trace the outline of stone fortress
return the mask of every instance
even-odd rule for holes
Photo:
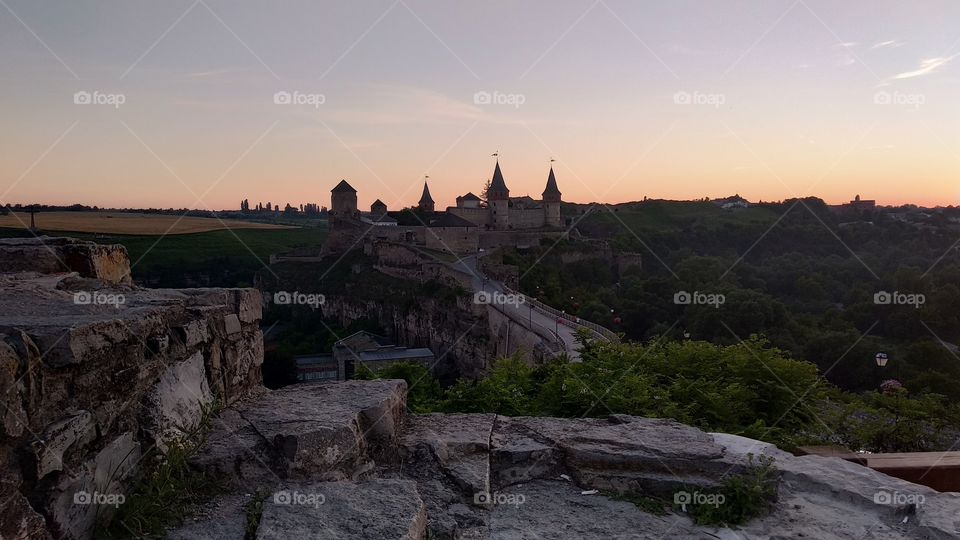
[[[397,219],[389,215],[386,204],[378,199],[372,204],[369,213],[358,210],[357,191],[345,180],[341,180],[331,191],[331,205],[329,214],[332,231],[328,246],[334,251],[355,246],[363,236],[376,240],[394,241],[464,254],[499,246],[526,246],[538,244],[542,238],[565,235],[561,211],[562,197],[551,165],[541,201],[528,196],[511,197],[498,160],[487,190],[485,200],[471,192],[456,198],[456,204],[441,212],[435,210],[436,204],[425,181],[421,197],[414,211],[421,223],[414,225],[399,225]]]

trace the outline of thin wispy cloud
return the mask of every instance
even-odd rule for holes
[[[860,45],[856,42],[842,42],[834,45],[834,48],[841,50],[836,59],[836,64],[841,67],[853,65],[857,62],[856,57],[848,51]]]
[[[939,57],[922,60],[919,68],[911,71],[900,73],[891,78],[896,80],[913,78],[923,76],[934,73],[940,68],[944,66],[954,59],[957,55],[946,57]]]
[[[870,48],[873,49],[896,48],[903,46],[905,43],[898,40],[889,40],[887,41],[883,41],[875,44]]]
[[[247,71],[247,68],[219,68],[213,70],[194,72],[183,75],[186,78],[200,78],[213,77]]]

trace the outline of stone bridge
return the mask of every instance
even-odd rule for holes
[[[581,328],[586,330],[597,339],[608,341],[619,341],[619,336],[604,327],[562,312],[535,299],[530,298],[515,291],[506,285],[485,275],[480,271],[477,259],[481,255],[470,255],[450,264],[452,268],[471,277],[472,288],[475,295],[485,301],[491,309],[508,317],[520,327],[533,334],[556,352],[564,352],[573,363],[581,360],[575,333]]]

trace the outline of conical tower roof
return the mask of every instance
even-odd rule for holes
[[[558,188],[553,168],[551,165],[548,178],[545,189],[542,195],[545,197],[549,195],[554,195],[558,196],[562,194]]]
[[[428,185],[425,181],[422,195],[419,202],[420,205],[435,203],[431,196],[429,190]]]
[[[489,187],[489,191],[498,192],[507,192],[509,191],[505,183],[501,170],[499,166],[499,162],[497,161],[495,169],[491,183]]]

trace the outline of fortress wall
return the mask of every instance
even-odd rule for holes
[[[487,208],[468,208],[448,207],[447,212],[472,222],[483,228],[490,224],[490,210]]]
[[[509,212],[510,225],[512,229],[523,229],[542,228],[545,224],[545,215],[542,208],[530,209],[525,209],[513,207]]]

